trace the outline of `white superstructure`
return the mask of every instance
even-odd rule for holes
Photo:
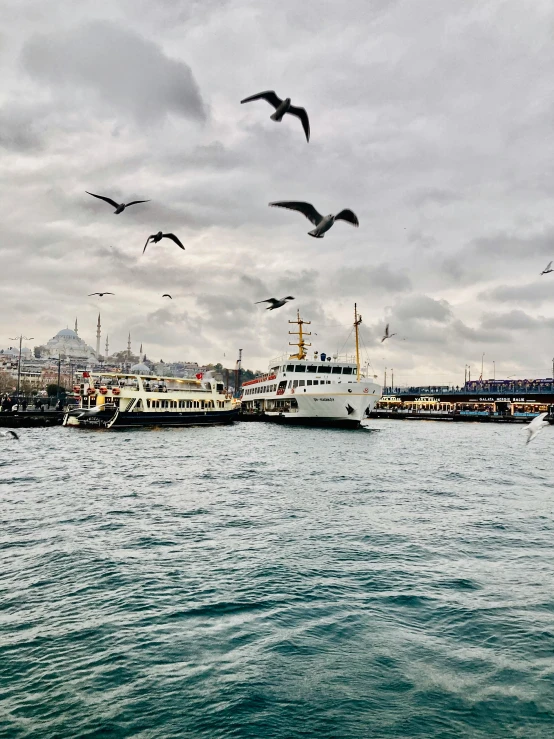
[[[241,397],[243,417],[253,414],[260,415],[270,420],[292,423],[357,427],[365,416],[372,410],[381,396],[381,387],[360,370],[358,344],[358,327],[361,320],[355,311],[356,342],[356,357],[317,355],[310,359],[307,355],[304,337],[311,335],[303,331],[303,326],[310,323],[302,320],[298,314],[296,321],[289,321],[298,325],[299,332],[288,332],[298,334],[298,351],[295,355],[281,357],[271,362],[267,374],[243,384]]]

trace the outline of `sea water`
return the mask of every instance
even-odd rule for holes
[[[19,442],[0,438],[0,737],[47,738],[298,737],[351,738],[410,737],[553,737],[554,728],[554,428],[547,429],[527,447],[522,427],[418,421],[373,421],[362,431],[283,427],[249,422],[227,427],[105,432],[67,429],[21,430]]]

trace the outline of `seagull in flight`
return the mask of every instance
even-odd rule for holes
[[[274,310],[281,307],[291,300],[296,299],[292,296],[287,296],[279,300],[274,298],[261,301],[256,301],[255,305],[256,304],[267,302],[271,304],[266,310]]]
[[[169,294],[163,294],[162,297],[166,297],[172,299],[172,296]]]
[[[102,297],[105,295],[114,295],[114,293],[110,292],[96,292],[88,295],[90,296],[99,295],[97,296]]]
[[[19,441],[19,437],[17,433],[12,430],[7,430],[5,431],[0,431],[0,436],[2,436],[6,438],[13,438]]]
[[[552,268],[553,261],[550,261],[546,268],[540,273],[542,275],[550,273],[554,271]]]
[[[119,214],[125,210],[126,208],[135,204],[150,202],[150,200],[142,200],[132,201],[126,204],[122,203],[120,204],[116,202],[110,198],[92,193],[88,191],[84,191],[88,194],[94,197],[102,200],[113,206],[116,210],[114,212],[115,214]]]
[[[357,217],[353,211],[349,209],[343,209],[336,215],[330,214],[326,216],[322,216],[310,203],[298,201],[278,201],[269,203],[269,207],[279,207],[297,211],[304,215],[317,227],[308,233],[315,238],[323,238],[326,231],[330,229],[336,220],[344,220],[356,227],[360,225]]]
[[[241,104],[261,99],[266,100],[271,106],[275,108],[275,113],[270,116],[272,121],[281,122],[285,114],[290,114],[300,118],[308,143],[310,138],[310,125],[308,115],[304,108],[292,106],[290,97],[283,100],[273,91],[264,91],[241,100]]]
[[[398,335],[395,333],[389,333],[389,324],[386,324],[385,331],[383,338],[381,339],[381,343],[382,343],[387,339],[391,338],[393,336]]]
[[[163,239],[161,238],[168,238],[172,240],[183,250],[185,250],[185,248],[181,242],[178,237],[171,233],[163,233],[160,231],[154,235],[150,235],[147,240],[143,250],[143,255],[149,243],[152,241],[152,243],[157,243]]]
[[[526,444],[529,444],[545,427],[550,425],[548,421],[544,421],[548,413],[543,413],[533,419],[525,428],[525,430],[528,434],[528,436]]]

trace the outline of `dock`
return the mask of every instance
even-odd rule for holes
[[[65,411],[48,410],[43,412],[31,411],[14,412],[10,411],[0,413],[0,428],[34,428],[60,426],[62,424]]]

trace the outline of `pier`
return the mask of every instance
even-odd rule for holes
[[[411,387],[384,387],[381,399],[371,414],[372,418],[386,418],[399,419],[414,418],[433,420],[471,421],[513,423],[526,423],[538,414],[547,412],[551,416],[554,403],[554,380],[550,379],[542,380],[495,380],[468,382],[460,387],[435,385]]]

